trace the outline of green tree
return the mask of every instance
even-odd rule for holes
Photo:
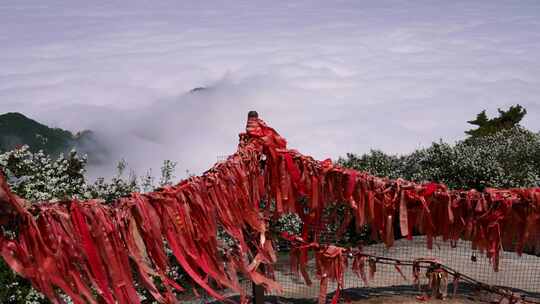
[[[527,113],[526,109],[521,106],[522,105],[517,104],[516,106],[511,106],[508,110],[504,110],[498,109],[499,116],[494,118],[488,118],[485,109],[477,115],[476,119],[467,122],[478,127],[475,129],[471,129],[464,132],[471,137],[468,138],[476,138],[480,137],[494,134],[502,130],[510,129],[518,125],[519,123]]]

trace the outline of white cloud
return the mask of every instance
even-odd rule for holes
[[[180,176],[186,169],[198,173],[207,168],[219,157],[235,150],[238,132],[243,130],[247,110],[255,109],[287,138],[292,146],[320,158],[331,157],[378,148],[397,153],[406,152],[440,138],[452,141],[461,137],[468,127],[465,122],[480,111],[520,103],[530,109],[524,125],[540,130],[540,2],[429,2],[299,1],[288,5],[265,1],[206,2],[150,1],[27,1],[4,0],[0,6],[0,101],[2,111],[20,111],[46,123],[73,130],[92,128],[104,137],[117,158],[124,157],[141,173],[149,167],[157,168],[164,157],[180,162]],[[211,86],[212,90],[190,95],[185,93],[198,86]]]

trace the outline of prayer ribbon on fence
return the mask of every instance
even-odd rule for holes
[[[474,247],[485,252],[492,262],[494,270],[498,269],[499,254],[505,240],[518,239],[518,254],[540,230],[540,188],[488,189],[484,192],[448,190],[445,185],[433,183],[424,184],[378,177],[338,166],[330,160],[319,161],[288,148],[286,140],[257,116],[250,116],[235,153],[217,164],[200,176],[191,177],[174,186],[143,194],[135,193],[109,204],[95,200],[80,202],[76,200],[31,204],[11,192],[4,177],[0,175],[0,225],[8,225],[19,231],[16,239],[0,234],[0,253],[11,269],[28,279],[54,303],[60,303],[57,288],[74,297],[75,303],[94,302],[139,302],[134,296],[135,282],[140,282],[160,304],[176,302],[173,292],[182,292],[184,288],[167,275],[171,265],[166,253],[171,251],[179,264],[196,284],[217,299],[224,300],[216,285],[229,288],[245,297],[238,282],[238,273],[269,289],[280,289],[271,274],[249,266],[253,263],[271,265],[274,255],[271,236],[267,229],[268,216],[276,218],[288,212],[298,213],[305,225],[322,223],[323,210],[331,205],[343,204],[347,207],[356,226],[371,224],[374,238],[392,247],[396,228],[410,238],[414,230],[426,234],[430,248],[434,237],[440,236],[446,240],[454,241],[460,238],[471,240]],[[327,247],[319,256],[321,271],[330,280],[341,281],[342,261],[336,252],[344,252],[340,247]],[[217,229],[223,229],[238,244],[231,253],[223,254],[218,250]],[[310,232],[307,226],[303,230],[309,244],[318,238],[318,231]],[[363,273],[365,260],[359,259],[352,264],[359,273]],[[300,270],[307,261],[303,252],[298,260]],[[261,200],[267,202],[265,211],[259,208]],[[155,278],[164,284],[163,288],[157,288]],[[301,198],[308,198],[307,205],[298,203]],[[400,220],[395,228],[394,219]],[[275,210],[269,209],[275,202]]]

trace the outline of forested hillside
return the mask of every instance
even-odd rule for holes
[[[76,146],[78,141],[81,140],[81,134],[75,135],[69,131],[58,128],[51,128],[32,119],[20,113],[7,113],[0,116],[0,151],[9,151],[14,149],[23,145],[28,145],[31,151],[36,152],[42,149],[46,154],[56,155],[69,149]]]

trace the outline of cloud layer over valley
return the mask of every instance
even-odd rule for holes
[[[283,3],[272,1],[95,1],[26,1],[4,0],[0,5],[0,112],[18,111],[47,124],[75,131],[91,128],[111,152],[111,164],[123,157],[140,175],[152,166],[156,171],[164,158],[178,161],[180,178],[187,169],[196,174],[211,166],[220,157],[236,150],[237,134],[244,129],[246,112],[255,108],[266,121],[285,136],[292,147],[321,159],[377,148],[396,153],[404,153],[442,138],[449,141],[460,139],[469,127],[466,122],[483,109],[491,110],[519,103],[529,109],[523,125],[535,130],[540,129],[540,1],[372,1],[298,1]],[[110,174],[108,164],[92,170],[91,175]],[[210,89],[190,93],[196,86]]]

